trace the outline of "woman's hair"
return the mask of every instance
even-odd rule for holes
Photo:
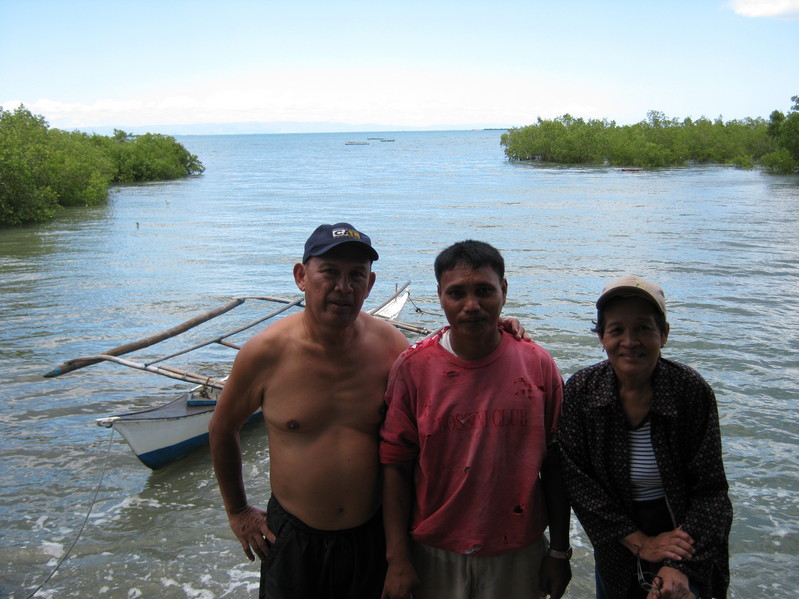
[[[505,267],[503,257],[497,249],[485,242],[473,240],[466,240],[452,245],[442,251],[437,257],[434,264],[434,268],[436,279],[439,283],[444,272],[454,269],[461,264],[477,269],[484,267],[491,267],[499,276],[501,281],[504,277]]]
[[[590,330],[601,337],[604,333],[606,322],[606,318],[605,313],[606,309],[619,299],[623,299],[622,297],[618,297],[609,300],[602,308],[597,310],[597,320],[592,322],[595,326]],[[654,303],[650,302],[656,325],[661,334],[668,332],[666,317],[657,307]]]

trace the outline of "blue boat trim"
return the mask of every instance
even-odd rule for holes
[[[209,435],[207,432],[202,434],[172,445],[148,452],[137,455],[141,462],[153,470],[157,470],[167,466],[179,459],[200,448],[209,443]],[[246,424],[252,423],[260,418],[260,412],[256,412],[248,418]]]
[[[211,399],[188,399],[186,403],[187,407],[204,406],[213,406],[217,404],[217,400]]]
[[[176,444],[141,454],[137,456],[145,465],[154,470],[162,468],[207,444],[209,437],[209,433],[205,433]]]

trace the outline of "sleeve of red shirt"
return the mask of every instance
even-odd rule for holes
[[[542,367],[542,374],[546,385],[545,422],[547,434],[546,442],[549,447],[555,440],[558,428],[563,397],[563,379],[556,364],[549,354],[545,350],[541,350],[544,354],[541,361]]]
[[[381,464],[399,464],[415,460],[419,452],[418,428],[415,410],[416,400],[402,375],[404,360],[402,355],[394,364],[390,373],[385,398],[387,409],[386,416],[381,428],[379,452]]]

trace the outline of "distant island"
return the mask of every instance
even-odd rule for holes
[[[135,135],[119,130],[108,136],[51,129],[42,116],[34,115],[22,105],[13,111],[0,110],[0,226],[49,221],[61,207],[96,205],[106,201],[111,184],[177,179],[204,172],[204,167],[196,155],[190,153],[172,137],[150,133]]]
[[[535,124],[513,129],[502,135],[501,142],[509,159],[568,164],[602,164],[631,168],[653,168],[695,163],[712,163],[732,165],[741,168],[752,168],[758,165],[771,173],[788,174],[799,171],[799,96],[793,96],[793,105],[787,116],[778,110],[773,111],[768,120],[762,118],[724,121],[720,117],[713,121],[703,117],[696,120],[669,118],[660,112],[650,110],[645,121],[623,127],[605,120],[575,118],[568,114],[552,120],[539,119]]]

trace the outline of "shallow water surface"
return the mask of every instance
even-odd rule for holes
[[[374,265],[379,278],[368,305],[375,305],[401,282],[412,280],[413,301],[401,318],[433,326],[444,321],[436,302],[432,260],[445,245],[470,237],[488,241],[504,251],[510,293],[505,313],[520,318],[538,341],[552,353],[565,376],[604,357],[590,329],[595,298],[606,281],[629,271],[656,279],[666,289],[672,333],[663,355],[694,366],[713,386],[719,402],[726,464],[735,514],[731,541],[732,597],[794,598],[799,581],[795,566],[799,545],[797,481],[799,342],[799,179],[711,166],[625,173],[611,168],[561,168],[510,163],[504,158],[496,131],[388,133],[395,142],[348,146],[345,141],[366,141],[366,134],[275,135],[188,137],[179,139],[208,167],[204,175],[180,181],[117,188],[106,207],[69,210],[53,223],[0,231],[0,376],[4,384],[0,413],[0,597],[27,597],[46,577],[75,539],[91,505],[91,516],[68,558],[36,597],[252,597],[257,587],[257,567],[248,563],[227,524],[206,448],[157,473],[142,466],[119,437],[93,424],[95,418],[166,402],[186,387],[181,383],[104,363],[51,380],[41,374],[67,359],[90,354],[151,334],[240,295],[296,295],[290,271],[309,232],[319,223],[347,220],[370,234],[382,258]],[[264,504],[269,493],[267,443],[258,425],[245,430],[245,471],[251,500]],[[566,597],[593,597],[591,546],[574,520],[574,579]],[[230,351],[207,349],[174,365],[221,376],[230,365]]]

